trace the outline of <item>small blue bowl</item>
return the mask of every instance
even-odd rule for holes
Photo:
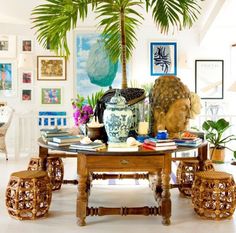
[[[162,130],[164,131],[158,131],[157,135],[156,136],[157,139],[163,140],[168,139],[168,134],[166,130]]]

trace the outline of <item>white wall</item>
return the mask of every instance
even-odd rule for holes
[[[150,15],[148,15],[144,11],[145,21],[139,28],[137,32],[137,39],[136,48],[134,51],[131,63],[132,70],[129,79],[136,80],[141,83],[145,82],[154,81],[156,77],[150,77],[149,48],[149,43],[152,41],[177,41],[178,57],[179,62],[183,57],[187,64],[179,63],[177,70],[177,75],[182,79],[184,83],[188,85],[191,91],[194,91],[195,86],[194,67],[194,59],[223,59],[225,63],[225,100],[219,102],[225,103],[226,114],[232,113],[233,105],[228,100],[232,99],[232,94],[226,92],[228,86],[234,81],[231,79],[230,54],[230,46],[224,43],[219,34],[217,36],[213,34],[210,43],[199,45],[199,28],[195,27],[180,32],[170,33],[167,35],[162,35],[153,23]],[[73,32],[69,33],[69,42],[71,50],[71,56],[67,63],[67,80],[54,82],[50,81],[37,81],[36,77],[37,73],[36,66],[36,57],[40,55],[50,55],[50,53],[42,48],[36,41],[35,36],[30,24],[14,24],[0,23],[1,32],[0,34],[8,34],[27,37],[34,37],[35,41],[34,58],[34,78],[33,87],[34,97],[32,103],[23,103],[20,98],[20,86],[19,77],[17,77],[18,83],[18,94],[16,97],[6,98],[0,97],[0,101],[7,101],[9,106],[11,106],[15,109],[16,113],[20,115],[24,113],[31,112],[36,117],[39,110],[59,110],[66,111],[70,114],[72,114],[70,99],[75,96],[75,79],[73,50],[75,49],[73,43]],[[41,106],[40,91],[42,87],[63,87],[63,103],[59,106]],[[84,23],[78,22],[78,27],[82,29],[91,28],[95,26],[94,21],[94,15],[91,15]],[[11,128],[11,135],[13,141],[15,136],[13,132],[15,130],[14,125],[18,122],[13,122],[13,126]],[[16,62],[19,57],[17,53]]]

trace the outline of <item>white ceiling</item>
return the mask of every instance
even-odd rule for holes
[[[218,40],[228,45],[235,44],[236,42],[236,0],[211,0],[212,3],[210,12],[208,7],[208,13],[205,12],[204,16],[206,20],[205,23],[201,29],[204,31],[204,26],[206,30],[204,37],[203,34],[202,36],[202,40],[207,43],[211,43],[213,38],[216,42]],[[204,34],[204,32],[199,32],[201,33]]]
[[[212,39],[216,35],[223,37],[227,43],[236,43],[236,0],[206,0],[201,2],[202,8],[202,14],[198,21],[197,26],[202,34],[200,36],[204,37],[204,41],[208,41],[208,37]],[[44,0],[0,0],[0,23],[30,24],[31,11],[34,7],[45,2]]]
[[[34,7],[45,2],[42,0],[0,0],[0,23],[4,23],[9,22],[7,23],[25,24],[30,23],[31,12]]]

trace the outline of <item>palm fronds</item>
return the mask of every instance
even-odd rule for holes
[[[152,13],[154,21],[160,28],[161,32],[165,33],[169,31],[171,25],[172,26],[176,27],[180,30],[184,27],[191,27],[194,21],[196,21],[197,17],[200,12],[200,6],[198,5],[196,0],[146,0],[146,4],[148,4],[152,10]]]

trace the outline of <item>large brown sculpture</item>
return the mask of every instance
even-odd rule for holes
[[[189,121],[190,116],[192,116],[191,111],[195,113],[195,112],[191,110],[191,97],[194,96],[194,99],[198,99],[198,103],[194,105],[199,107],[199,98],[191,94],[187,86],[183,84],[179,78],[175,76],[160,76],[155,82],[151,95],[151,102],[153,122],[152,129],[153,135],[157,135],[156,134],[158,130],[167,130],[171,138],[175,137],[179,137],[179,134],[187,128]]]

